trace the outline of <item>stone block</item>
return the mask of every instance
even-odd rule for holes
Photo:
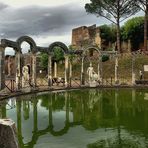
[[[0,119],[0,148],[19,148],[18,143],[17,137],[16,134],[16,130],[15,123],[10,119]]]

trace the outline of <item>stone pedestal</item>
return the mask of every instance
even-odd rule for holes
[[[97,86],[97,82],[95,80],[93,81],[89,81],[89,86],[92,87],[96,87]]]
[[[15,124],[11,119],[0,119],[0,148],[19,148],[17,139],[16,135],[16,131]]]

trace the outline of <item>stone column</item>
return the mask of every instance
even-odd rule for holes
[[[118,56],[116,54],[115,61],[115,84],[116,84],[120,83],[118,81]]]
[[[36,87],[36,71],[37,73],[36,68],[36,54],[34,52],[32,55],[32,83],[33,87]]]
[[[68,85],[68,68],[69,60],[69,56],[67,55],[65,55],[65,87],[69,86]]]
[[[82,56],[81,65],[81,85],[85,85],[84,74],[84,56]]]
[[[5,56],[4,52],[5,48],[0,45],[0,90],[1,90],[5,88]]]
[[[48,56],[48,86],[52,86],[52,55],[50,53]]]
[[[57,62],[54,62],[54,76],[56,79],[57,75]]]
[[[21,53],[20,52],[16,52],[15,58],[16,64],[16,90],[20,90],[21,86],[21,75],[22,77],[21,72],[22,68],[21,67]]]
[[[0,147],[3,148],[16,148],[20,147],[18,146],[18,142],[16,134],[16,130],[15,123],[10,119],[0,119]]]

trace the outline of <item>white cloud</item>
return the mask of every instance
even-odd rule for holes
[[[71,3],[77,3],[82,6],[86,5],[84,4],[90,1],[88,0],[9,0],[3,1],[5,0],[0,0],[0,2],[2,2],[11,6],[16,7],[22,7],[32,5],[47,6],[56,6],[63,5]]]

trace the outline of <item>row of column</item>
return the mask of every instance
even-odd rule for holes
[[[71,63],[70,65],[69,60],[69,56],[67,55],[65,55],[65,72],[64,76],[65,82],[65,87],[68,87],[69,83],[68,76],[69,78],[70,80],[70,78],[72,75],[72,72],[71,73],[70,71],[71,76],[69,75],[69,65],[71,67],[70,70],[71,71],[72,71]],[[48,56],[48,85],[51,86],[52,86],[52,77],[53,79],[52,74],[52,56],[54,55],[50,54]],[[55,71],[54,76],[55,77],[57,77],[57,65],[55,62],[54,67],[54,73]]]
[[[22,56],[21,51],[20,53],[19,51],[15,53],[15,57],[16,69],[16,90],[20,90],[22,87],[22,75],[23,77],[22,70],[22,66],[21,62],[22,60]],[[4,89],[5,87],[5,47],[4,47],[0,45],[0,90]],[[36,54],[34,53],[32,53],[32,72],[31,83],[33,86],[34,88],[36,85]]]
[[[20,52],[17,52],[16,55],[16,88],[17,90],[21,89],[22,79],[22,67],[21,63],[22,55]],[[72,64],[70,60],[69,59],[69,55],[65,55],[65,77],[64,75],[65,81],[65,87],[70,86],[71,86],[72,70]],[[2,89],[4,88],[5,80],[5,76],[4,59],[5,61],[4,50],[6,48],[1,47],[0,50],[0,85],[0,89]],[[36,54],[34,53],[32,53],[32,82],[33,87],[36,87]],[[52,54],[49,54],[48,57],[48,85],[51,86],[52,86]],[[99,79],[101,83],[102,81],[102,55],[99,56],[98,65],[98,81]],[[85,85],[84,74],[84,56],[82,56],[81,71],[81,85]],[[115,82],[119,81],[118,80],[118,58],[116,55],[115,60]],[[55,78],[57,75],[57,65],[55,65]]]

